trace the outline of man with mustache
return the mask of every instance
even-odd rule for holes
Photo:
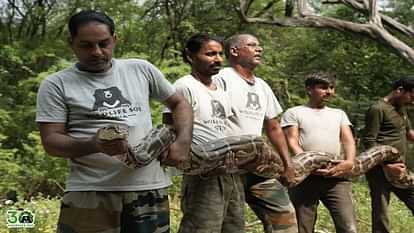
[[[210,141],[230,136],[238,127],[236,119],[237,112],[232,106],[228,94],[211,78],[221,70],[223,59],[223,48],[220,39],[204,34],[197,34],[187,40],[183,53],[184,61],[191,65],[191,73],[177,80],[174,84],[183,95],[192,107],[194,113],[193,144],[204,144]],[[181,209],[183,214],[178,233],[203,233],[207,232],[216,233],[244,233],[244,198],[243,187],[240,176],[235,174],[228,174],[220,175],[209,174],[209,176],[183,175],[182,188]],[[166,123],[171,121],[166,113],[163,118]]]
[[[140,59],[112,59],[113,50],[116,44],[115,25],[112,19],[103,12],[91,10],[86,10],[73,15],[69,21],[69,44],[78,60],[76,64],[49,76],[42,83],[38,91],[36,120],[39,126],[42,143],[45,150],[50,155],[69,159],[70,169],[62,202],[57,231],[61,233],[104,232],[110,233],[125,232],[151,233],[156,232],[170,232],[167,187],[172,183],[160,165],[160,161],[156,160],[141,168],[131,169],[112,156],[127,153],[128,145],[135,146],[152,128],[149,98],[161,101],[172,110],[178,138],[171,146],[165,162],[177,164],[185,160],[190,148],[192,127],[192,109],[185,100],[165,78],[157,68],[148,62]],[[109,125],[117,125],[127,128],[129,133],[128,140],[120,139],[105,141],[98,139],[96,135],[98,129]]]
[[[305,84],[306,92],[309,98],[307,105],[298,106],[288,109],[282,116],[281,124],[286,134],[289,146],[294,155],[306,151],[317,151],[328,152],[336,157],[332,159],[338,160],[337,164],[331,168],[317,170],[314,174],[309,176],[299,185],[289,190],[290,197],[295,207],[298,224],[299,233],[310,233],[314,232],[314,225],[316,221],[317,210],[320,200],[326,206],[330,213],[334,222],[337,233],[356,233],[357,229],[355,215],[352,200],[352,183],[348,180],[336,177],[347,173],[352,169],[356,151],[355,144],[351,128],[351,124],[345,112],[339,109],[326,106],[328,100],[334,96],[335,92],[335,82],[334,75],[328,73],[318,72],[310,74],[306,77]],[[340,155],[343,148],[344,156]]]
[[[268,84],[262,79],[255,76],[253,72],[256,67],[261,63],[261,58],[263,50],[257,38],[249,34],[241,34],[232,36],[225,41],[225,53],[229,61],[230,67],[222,69],[216,77],[222,87],[230,94],[232,103],[239,111],[238,119],[241,129],[241,134],[248,134],[261,136],[263,128],[270,141],[280,155],[284,163],[285,169],[284,176],[288,181],[293,178],[294,172],[291,160],[288,153],[288,147],[277,117],[282,112],[282,108],[276,98]],[[246,200],[248,204],[262,222],[266,233],[297,233],[296,221],[294,208],[290,202],[286,189],[275,179],[271,180],[249,173],[243,176]],[[266,163],[273,158],[264,156],[262,163]]]

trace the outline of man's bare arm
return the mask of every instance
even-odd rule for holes
[[[334,176],[340,176],[350,171],[353,167],[356,154],[356,147],[354,138],[350,126],[341,126],[340,132],[340,139],[343,146],[345,155],[345,159],[329,170],[329,175]]]
[[[274,147],[275,147],[281,158],[284,164],[285,170],[284,175],[288,182],[293,181],[294,175],[294,169],[292,161],[289,155],[289,151],[285,136],[281,127],[278,120],[274,118],[275,119],[271,119],[265,120],[264,125],[266,134]]]
[[[64,123],[43,123],[38,123],[41,137],[42,144],[44,148],[47,153],[53,156],[68,158],[74,158],[83,156],[95,153],[101,152],[105,153],[109,155],[121,154],[126,152],[128,144],[126,140],[114,140],[106,142],[100,141],[96,137],[80,138],[75,138],[67,135]]]
[[[192,108],[181,94],[177,92],[166,100],[165,103],[172,113],[172,124],[173,124],[177,134],[177,138],[175,142],[171,146],[169,152],[168,159],[173,161],[174,163],[178,164],[185,160],[189,154],[192,136],[193,124],[193,115]]]
[[[303,152],[303,150],[299,143],[299,128],[296,126],[286,126],[288,127],[284,127],[284,132],[286,136],[289,147],[293,153],[293,154],[297,155],[296,154]]]

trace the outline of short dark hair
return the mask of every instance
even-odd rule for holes
[[[321,84],[335,85],[336,79],[336,75],[330,72],[324,72],[318,71],[320,72],[315,72],[308,74],[305,78],[305,87],[311,87],[316,85]]]
[[[75,37],[77,35],[78,31],[81,26],[94,21],[107,25],[109,28],[111,36],[112,35],[114,35],[115,29],[115,24],[111,17],[110,17],[106,14],[104,12],[93,10],[84,10],[79,12],[72,16],[69,20],[68,26],[71,37]]]
[[[401,78],[393,82],[392,86],[393,90],[395,90],[399,88],[401,88],[406,91],[413,91],[414,87],[414,76],[408,76]]]
[[[206,43],[210,41],[215,41],[221,44],[223,43],[223,39],[220,37],[215,36],[211,36],[205,33],[199,33],[201,34],[196,34],[190,37],[187,41],[185,47],[182,52],[183,60],[187,63],[191,64],[191,63],[188,58],[189,53],[190,54],[194,54],[200,51],[200,50],[205,42]]]
[[[224,48],[225,56],[228,58],[230,58],[230,51],[232,48],[240,46],[241,41],[245,38],[248,37],[253,37],[257,39],[254,35],[245,33],[243,34],[236,34],[226,39],[224,43]]]

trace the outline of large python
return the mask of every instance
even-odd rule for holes
[[[285,185],[291,187],[298,185],[309,175],[314,171],[321,168],[329,168],[338,162],[329,153],[314,151],[307,151],[296,155],[292,157],[295,170],[295,174],[294,181],[288,184],[282,179],[281,175],[284,171],[284,167],[281,159],[268,145],[263,137],[249,135],[233,136],[211,141],[205,144],[199,145],[192,144],[189,159],[177,167],[185,174],[192,175],[209,175],[251,172],[264,177],[278,179]],[[168,149],[171,144],[175,141],[175,132],[171,127],[164,125],[160,125],[152,130],[133,147],[129,147],[128,153],[114,156],[130,168],[135,168],[144,166],[148,164]],[[355,177],[363,174],[373,167],[380,164],[396,162],[400,159],[398,151],[394,147],[383,145],[385,146],[377,146],[359,154],[354,162],[354,166],[349,174],[343,176],[347,178]],[[97,133],[97,138],[101,140],[127,139],[128,135],[128,129],[116,126],[110,126],[99,129]],[[414,175],[409,171],[402,177],[398,178],[387,175],[387,179],[395,186],[402,188],[414,188]],[[265,164],[258,163],[260,155],[265,153],[273,153],[275,160]]]

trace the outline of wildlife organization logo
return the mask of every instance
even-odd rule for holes
[[[215,117],[224,119],[225,117],[225,110],[223,106],[220,102],[216,100],[212,100],[211,102],[212,112],[212,117]]]
[[[117,119],[121,119],[125,120],[131,118],[129,117],[137,116],[138,112],[141,112],[142,110],[140,106],[133,106],[130,101],[123,96],[121,90],[116,87],[112,87],[104,89],[96,89],[93,95],[95,99],[94,105],[93,106],[93,110],[100,116],[107,118]]]
[[[28,210],[20,209],[14,209],[10,210],[7,210],[7,227],[10,228],[33,228],[35,225],[35,215],[32,211]]]
[[[118,108],[122,106],[129,106],[131,105],[130,101],[129,101],[123,97],[121,91],[116,87],[109,87],[111,88],[103,89],[99,89],[95,90],[94,96],[95,98],[95,102],[93,108],[93,110],[106,109],[111,109]]]
[[[247,95],[247,99],[246,108],[250,109],[251,110],[260,110],[261,108],[259,97],[256,93],[250,92]]]

